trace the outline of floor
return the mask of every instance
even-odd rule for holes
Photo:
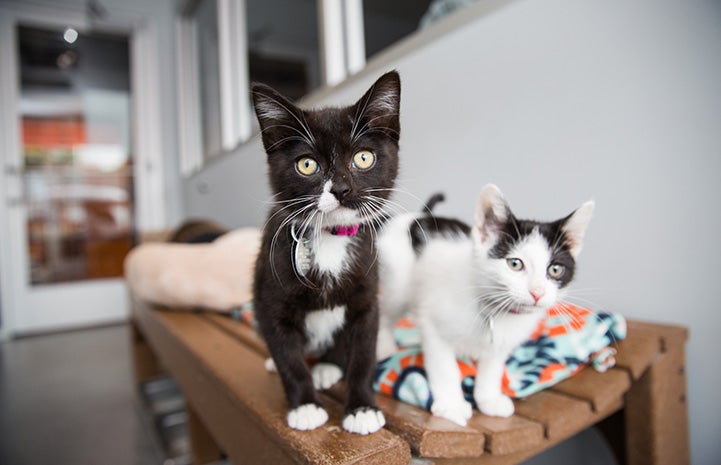
[[[181,397],[172,383],[162,380],[137,389],[133,381],[130,353],[130,334],[128,325],[108,327],[17,339],[0,343],[0,463],[4,465],[38,465],[42,464],[67,465],[99,464],[108,465],[181,465],[188,462]],[[176,439],[166,440],[166,431],[171,431]]]

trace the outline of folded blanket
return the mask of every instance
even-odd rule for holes
[[[505,394],[515,398],[526,397],[573,375],[590,363],[597,371],[605,371],[615,364],[613,344],[626,337],[626,321],[618,314],[598,312],[565,304],[550,309],[528,342],[517,348],[508,359],[502,382],[502,389]],[[395,336],[400,350],[390,357],[378,363],[374,389],[378,392],[429,410],[432,399],[423,364],[423,356],[420,346],[420,333],[409,320],[405,319],[396,327]],[[459,357],[457,361],[462,376],[461,385],[467,401],[474,403],[473,391],[476,368],[474,362],[467,358]]]

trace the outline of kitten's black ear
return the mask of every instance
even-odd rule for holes
[[[302,124],[303,118],[302,111],[289,100],[267,85],[254,83],[251,89],[255,113],[260,126],[262,139],[266,152],[269,153],[290,137],[307,134],[307,128]]]
[[[400,104],[400,76],[395,70],[381,76],[359,100],[355,105],[356,117],[354,132],[361,133],[367,131],[381,131],[397,143],[400,135],[400,122],[399,118]]]
[[[477,205],[475,219],[475,229],[480,236],[481,242],[489,246],[494,244],[498,238],[498,235],[508,221],[512,218],[512,214],[502,193],[498,187],[492,184],[487,184],[482,190]]]
[[[593,201],[588,201],[563,220],[563,224],[561,228],[565,236],[566,243],[572,256],[576,259],[581,251],[586,230],[592,216],[595,205]]]

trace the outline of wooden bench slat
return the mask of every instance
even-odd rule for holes
[[[626,339],[622,340],[615,346],[617,350],[616,359],[616,366],[620,368],[624,368],[628,370],[634,380],[637,380],[645,372],[655,359],[661,352],[662,347],[661,340],[658,334],[653,334],[632,330],[628,334]]]
[[[553,391],[572,396],[584,400],[588,400],[591,404],[594,411],[605,411],[609,405],[616,403],[627,392],[631,385],[630,375],[626,370],[620,369],[611,369],[604,373],[598,372],[591,367],[587,367],[572,377],[562,381],[550,388]]]
[[[408,442],[414,453],[428,457],[476,457],[484,453],[485,443],[485,434],[474,429],[462,427],[444,419],[436,417],[421,409],[389,398],[380,394],[375,396],[378,405],[384,412],[387,422],[386,428]],[[251,346],[267,358],[268,354],[264,341],[250,328],[245,324],[222,315],[214,314],[207,314],[206,318],[223,328],[245,343]],[[345,391],[344,386],[340,384],[329,390],[329,394],[340,402],[344,399]]]
[[[593,411],[590,402],[574,398],[561,394],[546,390],[534,394],[525,399],[514,401],[517,414],[541,423],[545,426],[545,437],[552,440],[562,437],[579,430],[579,426],[583,424],[585,418],[591,415]]]
[[[424,410],[400,401],[379,394],[375,396],[379,407],[383,410],[387,420],[386,428],[407,441],[415,454],[425,457],[477,457],[484,453],[485,445],[485,435],[476,430],[460,426],[448,420],[435,416]]]
[[[269,353],[264,340],[257,332],[244,323],[233,319],[226,315],[222,315],[214,313],[206,313],[202,315],[214,324],[222,328],[234,336],[264,357],[269,357]]]
[[[555,445],[573,435],[593,425],[617,411],[623,408],[623,399],[619,398],[616,402],[609,404],[606,410],[588,414],[578,420],[576,430],[569,430],[565,433],[551,438],[544,439],[534,447],[525,450],[504,455],[495,455],[487,454],[477,458],[461,458],[455,459],[445,458],[428,460],[427,465],[512,465],[519,464],[545,450]]]
[[[642,333],[656,336],[661,338],[662,346],[662,351],[665,351],[668,346],[685,344],[688,339],[688,328],[679,326],[658,323],[654,323],[631,320],[627,321],[628,334],[635,333]]]
[[[341,406],[329,401],[327,406],[331,419],[326,426],[307,432],[296,431],[286,426],[285,398],[277,376],[266,372],[261,356],[199,316],[174,312],[156,312],[152,315],[141,309],[137,319],[161,358],[168,366],[203,422],[235,463],[266,463],[281,464],[290,463],[345,464],[369,463],[374,464],[407,464],[411,454],[406,443],[386,430],[367,436],[356,435],[342,431],[340,427]]]
[[[480,431],[486,436],[485,447],[490,454],[503,455],[522,451],[538,446],[544,440],[544,428],[542,424],[516,415],[507,418],[491,417],[475,411],[467,426]]]

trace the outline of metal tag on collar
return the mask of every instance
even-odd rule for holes
[[[312,265],[312,254],[309,245],[310,240],[305,238],[299,237],[295,229],[296,225],[294,222],[291,226],[291,235],[294,242],[293,253],[293,265],[296,273],[301,277],[305,277],[310,270]]]

